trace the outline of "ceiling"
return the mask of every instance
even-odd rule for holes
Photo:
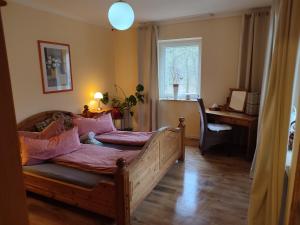
[[[136,18],[136,22],[141,23],[139,22],[161,21],[189,17],[201,16],[211,14],[219,14],[236,12],[252,8],[266,6],[270,5],[272,0],[125,0],[131,4],[134,9]],[[108,26],[107,12],[111,4],[117,0],[111,0],[7,0],[20,3],[24,5],[58,14],[75,19],[79,19],[92,24],[103,26]]]

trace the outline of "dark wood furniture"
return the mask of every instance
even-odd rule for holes
[[[200,143],[199,145],[201,153],[203,154],[211,147],[215,145],[230,142],[232,135],[232,127],[228,126],[228,125],[212,123],[208,123],[207,117],[204,104],[203,99],[197,99],[198,103],[199,103],[200,121]]]
[[[252,116],[247,115],[243,113],[230,112],[226,111],[214,111],[207,109],[206,110],[206,114],[208,119],[217,123],[224,123],[229,124],[235,126],[239,126],[244,127],[248,130],[247,134],[246,155],[247,159],[252,159],[253,156],[255,151],[256,143],[257,126],[258,122],[258,117]]]
[[[25,184],[27,190],[32,192],[95,212],[114,219],[117,221],[117,225],[130,225],[130,215],[152,190],[173,164],[178,160],[183,161],[185,152],[184,143],[184,130],[185,132],[184,118],[180,118],[180,123],[178,128],[162,128],[155,133],[152,137],[145,145],[136,159],[132,161],[129,166],[123,159],[118,159],[116,163],[118,168],[110,181],[106,180],[102,181],[96,186],[92,188],[88,188],[49,178],[31,173],[23,172],[24,176]],[[60,111],[48,111],[33,116],[20,123],[18,127],[19,130],[32,130],[35,123],[40,122]],[[69,115],[72,113],[66,112],[61,112]]]
[[[13,98],[12,93],[9,69],[2,22],[1,9],[0,11],[0,103],[1,107],[0,114],[1,119],[0,138],[0,152],[1,156],[0,161],[0,177],[1,181],[0,190],[0,224],[15,225],[28,225],[28,220],[25,194],[20,163],[18,139],[16,132],[16,122]],[[0,9],[6,5],[6,1],[0,0]]]

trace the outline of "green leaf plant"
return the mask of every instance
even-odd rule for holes
[[[107,92],[103,94],[103,99],[101,99],[101,102],[106,105],[110,103],[112,107],[117,108],[119,109],[122,116],[124,115],[125,110],[129,110],[131,116],[135,115],[133,114],[135,113],[131,109],[139,103],[145,104],[144,103],[144,96],[145,98],[144,91],[144,87],[141,83],[136,86],[135,94],[133,94],[128,96],[121,87],[116,84],[114,85],[115,89],[115,94],[110,101],[109,93]],[[118,91],[120,91],[123,96],[121,98],[119,95]]]

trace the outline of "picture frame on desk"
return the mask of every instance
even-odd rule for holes
[[[243,113],[245,112],[247,100],[247,93],[249,93],[245,90],[236,88],[230,88],[230,94],[227,100],[226,109],[227,111]]]

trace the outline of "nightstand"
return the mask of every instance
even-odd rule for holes
[[[89,110],[88,107],[84,107],[84,111],[82,112],[81,116],[88,118],[93,118],[101,116],[99,115],[110,113],[112,110],[112,108],[108,108],[99,110]]]

